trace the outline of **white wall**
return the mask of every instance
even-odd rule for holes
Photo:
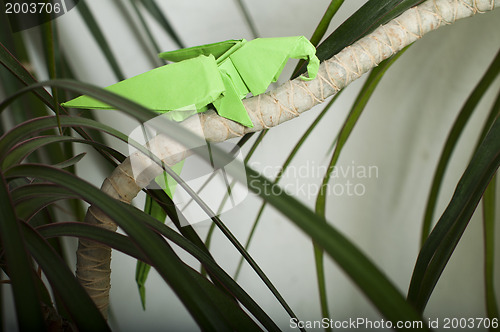
[[[340,166],[376,166],[379,175],[368,179],[351,179],[367,190],[363,196],[339,195],[328,199],[327,216],[329,221],[357,244],[390,278],[402,292],[406,292],[418,250],[420,226],[431,180],[444,141],[460,107],[487,67],[500,46],[499,11],[467,19],[428,35],[409,49],[387,73],[365,111],[347,144],[339,161]],[[250,253],[275,284],[299,317],[304,320],[321,319],[311,243],[297,228],[271,208],[267,208],[256,234]],[[135,261],[114,252],[111,298],[115,323],[119,331],[196,330],[196,326],[175,296],[155,273],[151,273],[147,286],[147,311],[142,311],[134,279]],[[482,233],[480,213],[477,212],[436,288],[426,311],[426,317],[485,317],[482,265]],[[233,0],[201,1],[184,1],[158,0],[187,47],[227,39],[252,38]],[[297,35],[310,36],[328,4],[327,0],[255,1],[246,1],[261,37]],[[360,79],[347,89],[300,151],[291,167],[308,171],[308,175],[300,178],[286,177],[281,183],[314,190],[311,184],[320,184],[322,174],[311,174],[329,161],[328,150],[364,79]],[[62,47],[73,57],[74,69],[83,80],[103,87],[117,81],[75,10],[59,19]],[[152,68],[147,58],[111,1],[87,0],[127,76],[135,75]],[[332,261],[326,257],[327,283],[331,313],[336,320],[363,317],[378,319],[378,314]],[[258,170],[280,166],[302,133],[321,110],[321,105],[297,119],[271,130],[251,162]],[[439,201],[437,215],[443,211],[476,143],[476,138],[500,84],[497,79],[471,120],[452,160]],[[289,328],[288,316],[249,267],[244,266],[240,280],[242,285],[285,330]],[[244,243],[261,201],[251,195],[237,209],[224,214],[221,219]],[[229,273],[233,273],[238,260],[237,253],[219,232],[212,241],[214,256]],[[105,175],[97,172],[91,159],[86,157],[78,169],[83,177],[99,186]],[[125,119],[119,124],[113,111],[101,111],[98,118],[127,132],[136,124]],[[329,30],[338,25],[366,1],[347,1]],[[153,30],[163,50],[173,50],[176,46],[153,21]],[[298,192],[298,198],[313,208],[314,197]],[[204,236],[210,224],[206,222],[193,226]],[[294,66],[289,66],[282,77],[287,77]],[[348,179],[341,177],[333,180],[343,184]],[[495,235],[500,239],[498,226]]]

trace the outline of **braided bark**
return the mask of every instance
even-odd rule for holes
[[[296,117],[333,95],[368,71],[427,33],[445,25],[452,24],[457,20],[492,10],[500,5],[500,0],[428,0],[420,5],[412,8],[355,43],[321,64],[316,79],[309,81],[304,81],[299,78],[286,82],[275,90],[244,100],[244,104],[254,125],[251,129],[217,115],[215,111],[211,110],[183,122],[182,125],[196,132],[197,124],[201,123],[202,133],[197,132],[210,142],[220,142],[249,133],[272,127]],[[102,313],[106,318],[109,301],[111,251],[109,247],[81,239],[77,253],[77,277],[98,306]],[[112,197],[128,203],[163,170],[158,166],[151,167],[151,161],[143,154],[137,153],[124,160],[104,182],[101,189]],[[170,137],[159,135],[148,142],[148,149],[170,167],[188,156],[187,149]],[[84,221],[116,232],[116,224],[100,210],[91,206]],[[147,171],[134,178],[132,170],[131,157],[134,161],[134,167],[138,167],[137,162],[148,166]]]

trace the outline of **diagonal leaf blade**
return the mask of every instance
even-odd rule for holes
[[[129,206],[125,206],[129,213],[135,218],[144,222],[150,227],[169,239],[191,254],[209,269],[218,280],[223,283],[254,316],[270,331],[280,331],[275,324],[269,317],[239,285],[223,270],[219,267],[209,255],[199,248],[165,225],[160,223],[146,216],[141,211]],[[42,226],[36,229],[45,237],[70,236],[81,237],[99,242],[110,246],[140,260],[150,263],[141,251],[140,252],[130,239],[120,234],[99,228],[91,225],[79,223],[59,223]]]
[[[467,226],[472,215],[491,179],[500,165],[500,118],[497,118],[483,141],[478,148],[458,184],[454,194],[448,206],[420,251],[414,270],[408,293],[408,299],[420,312],[424,309],[431,294],[440,276]]]
[[[160,25],[165,31],[172,39],[176,43],[179,48],[186,48],[178,35],[173,28],[161,9],[158,6],[154,0],[140,0],[140,1],[144,7]]]
[[[410,305],[406,302],[401,294],[380,270],[348,240],[314,213],[292,197],[280,190],[276,193],[270,193],[265,189],[271,187],[272,183],[247,167],[247,175],[253,178],[251,189],[267,200],[306,233],[315,241],[321,245],[361,289],[383,315],[392,321],[403,320],[420,320],[421,318]],[[65,80],[58,80],[42,83],[46,85],[56,85],[67,89],[78,90],[83,93],[99,99],[133,116],[140,121],[147,121],[156,114],[121,97],[86,84]],[[158,129],[169,136],[180,140],[188,146],[201,145],[200,138],[179,125],[165,120],[160,119],[161,125]],[[231,155],[225,153],[216,146],[212,146],[212,155],[221,162],[234,162],[238,164],[238,160],[233,160]],[[240,181],[246,181],[246,175],[242,173],[234,173],[233,176]],[[99,206],[109,197],[94,203]],[[25,166],[15,166],[18,169]]]
[[[0,172],[0,201],[9,203],[11,204],[3,204],[0,210],[0,238],[5,257],[8,272],[12,286],[19,328],[26,331],[45,330],[47,329],[44,321],[40,304],[41,300],[36,288],[34,276],[34,271],[26,247],[29,243],[23,236],[14,210],[13,205],[4,176]]]
[[[495,239],[494,239],[496,207],[495,203],[496,197],[496,176],[494,176],[490,182],[483,196],[483,226],[484,248],[484,279],[486,299],[486,307],[487,317],[491,319],[499,318],[499,314],[498,305],[496,299],[494,276],[495,262]]]
[[[8,70],[21,82],[25,85],[29,85],[37,83],[35,79],[21,64],[9,51],[1,42],[0,44],[0,64],[4,66]],[[54,102],[52,96],[45,89],[41,88],[33,91],[47,106],[54,110],[55,110]]]
[[[43,165],[32,165],[26,164],[13,167],[8,171],[9,177],[23,177],[27,176],[41,178],[47,180],[76,192],[89,203],[104,211],[128,234],[147,256],[153,265],[172,288],[201,327],[208,330],[232,330],[231,326],[234,322],[228,321],[227,316],[216,307],[207,293],[193,278],[187,268],[164,239],[143,224],[136,221],[123,207],[124,203],[120,203],[89,184],[69,173]]]
[[[33,256],[42,268],[45,274],[63,302],[66,308],[74,320],[79,329],[83,331],[110,331],[110,330],[105,320],[95,305],[69,269],[66,264],[49,244],[42,239],[33,229],[26,224],[23,224],[23,233],[27,241],[27,244]]]
[[[492,83],[500,72],[500,49],[483,76],[467,99],[459,113],[449,133],[442,151],[436,170],[434,174],[430,191],[427,202],[422,226],[421,243],[424,243],[431,229],[432,221],[433,216],[442,181],[450,159],[463,130],[474,111],[477,105]]]
[[[94,38],[102,51],[113,71],[117,79],[121,81],[125,79],[125,77],[119,66],[115,56],[114,56],[110,46],[105,37],[94,16],[85,1],[80,1],[76,7],[83,18]]]
[[[357,11],[344,22],[317,47],[317,55],[320,61],[324,61],[338,53],[343,49],[374,30],[381,25],[400,15],[408,9],[417,5],[426,0],[369,0]],[[305,73],[305,65],[296,75]]]
[[[322,182],[321,188],[325,188],[330,181],[330,177],[332,172],[335,168],[341,152],[368,102],[385,73],[398,58],[409,48],[407,47],[394,56],[380,63],[378,67],[374,68],[371,72],[360,91],[338,136],[336,146],[331,158],[330,162]],[[329,317],[328,303],[326,293],[326,287],[323,258],[324,251],[317,243],[313,242],[317,278],[323,317]],[[316,202],[315,210],[318,215],[325,219],[327,190],[319,190]]]
[[[248,176],[253,180],[250,189],[266,200],[309,236],[314,241],[323,248],[328,255],[339,265],[374,305],[383,316],[395,324],[399,321],[404,320],[421,321],[420,315],[407,303],[402,295],[383,273],[351,242],[322,218],[309,209],[296,199],[286,194],[283,189],[273,188],[274,184],[253,170],[247,167]],[[424,323],[422,322],[422,330],[428,330]]]

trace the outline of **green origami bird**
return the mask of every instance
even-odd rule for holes
[[[276,82],[289,58],[309,60],[307,68],[309,77],[300,76],[305,80],[315,79],[319,66],[319,61],[315,54],[316,48],[303,36],[296,37],[258,38],[251,41],[242,40],[231,40],[161,53],[159,57],[176,63],[165,65],[109,86],[106,90],[116,93],[160,113],[171,112],[172,120],[181,121],[195,113],[205,111],[212,102],[219,115],[248,127],[254,127],[241,101],[250,92],[254,95],[263,94],[272,82]],[[62,104],[66,107],[73,108],[100,109],[113,109],[109,105],[88,96],[81,96]]]

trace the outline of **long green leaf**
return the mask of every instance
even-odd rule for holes
[[[491,179],[500,165],[500,117],[495,122],[478,148],[458,184],[454,194],[448,206],[420,251],[414,270],[408,293],[408,300],[422,313],[440,276],[467,226],[472,215]]]
[[[35,229],[42,237],[47,239],[51,238],[67,236],[86,239],[101,243],[126,254],[129,256],[139,259],[143,261],[148,261],[148,259],[145,255],[127,236],[93,225],[81,222],[60,222],[36,227]],[[35,194],[40,191],[40,188],[33,188],[32,192]],[[53,184],[49,185],[53,187],[61,187]],[[67,190],[64,187],[63,190]]]
[[[336,54],[343,49],[374,30],[381,25],[386,23],[398,16],[410,8],[424,2],[424,0],[369,0],[357,11],[352,15],[329,36],[323,43],[318,46],[317,53],[318,58],[322,61],[327,59]]]
[[[324,176],[323,181],[317,196],[315,208],[317,214],[323,218],[326,218],[326,199],[328,191],[323,189],[327,187],[330,180],[331,173],[335,168],[340,154],[370,98],[373,94],[381,79],[392,64],[409,48],[407,47],[394,56],[380,63],[378,67],[374,68],[371,72],[360,91],[338,136],[337,143],[326,172]],[[324,271],[323,255],[324,251],[317,243],[313,242],[314,252],[319,292],[323,317],[329,317],[328,305],[326,291],[326,285]]]
[[[15,205],[16,211],[19,219],[26,221],[28,220],[40,210],[44,207],[58,200],[74,198],[77,196],[66,189],[52,184],[42,183],[32,183],[27,185],[16,187],[11,193],[12,199]]]
[[[162,51],[158,45],[158,44],[144,18],[144,17],[141,12],[137,5],[137,1],[135,0],[130,0],[130,3],[137,17],[140,21],[143,28],[149,40],[149,41],[153,48],[157,55],[158,54],[162,52]],[[155,56],[155,61],[154,59],[155,65],[158,61],[164,64],[167,62],[163,59],[158,58],[160,57]]]
[[[45,322],[44,321],[40,304],[41,300],[36,288],[34,276],[34,271],[32,267],[31,260],[26,249],[27,244],[22,234],[8,189],[8,186],[3,174],[0,174],[0,200],[2,203],[2,209],[0,209],[0,237],[2,246],[13,291],[18,324],[20,329],[25,331],[46,330]]]
[[[80,1],[76,7],[100,48],[113,71],[117,79],[120,81],[125,79],[125,77],[119,66],[117,61],[103,33],[93,15],[89,7],[87,6],[86,1]]]
[[[435,172],[433,178],[431,187],[426,206],[422,227],[421,240],[422,245],[427,238],[431,229],[433,216],[442,181],[450,159],[460,136],[479,102],[497,76],[500,72],[500,49],[483,76],[467,99],[460,111],[449,133],[444,146]]]
[[[67,170],[71,169],[70,173],[75,173],[72,170],[77,163],[83,159],[84,156],[85,158],[86,152],[82,152],[82,153],[76,155],[68,159],[55,164],[52,164],[52,166],[63,169],[67,169]]]
[[[269,317],[239,285],[222,269],[215,263],[211,257],[168,227],[155,221],[154,219],[141,216],[139,211],[130,207],[126,207],[134,217],[145,222],[151,227],[178,245],[196,258],[220,280],[257,319],[270,331],[278,331],[278,328]],[[138,250],[128,238],[120,234],[102,229],[95,226],[78,223],[59,223],[40,227],[37,230],[46,237],[69,236],[81,237],[93,240],[110,246],[127,254],[143,261],[149,261],[142,252]]]
[[[4,159],[20,141],[30,135],[35,134],[41,131],[57,127],[57,121],[55,117],[49,116],[50,117],[37,118],[23,123],[13,128],[0,139],[0,160]],[[90,128],[103,131],[126,142],[127,140],[127,136],[111,127],[96,121],[84,118],[75,117],[61,116],[60,121],[62,127],[71,127],[78,126]],[[101,143],[88,143],[99,147]],[[14,159],[19,158],[15,154]],[[61,141],[66,140],[65,138],[61,138]],[[116,153],[115,156],[119,156]]]
[[[321,40],[324,36],[334,16],[344,2],[344,0],[332,0],[326,10],[323,16],[317,26],[313,34],[310,39],[311,45],[317,46]],[[300,60],[294,70],[292,77],[299,77],[299,71],[305,63],[305,60]]]
[[[148,59],[151,66],[156,67],[160,65],[163,61],[156,55],[163,52],[156,47],[154,53],[150,51],[150,48],[143,36],[141,32],[139,27],[127,8],[124,1],[120,0],[113,0],[114,4],[118,9],[121,15],[126,22],[127,27],[131,30],[139,47],[143,52]],[[146,26],[142,16],[139,11],[135,10],[135,12],[140,20],[143,27],[150,38],[150,41],[152,41],[152,36]],[[137,9],[136,0],[130,1],[130,3],[134,9]]]
[[[299,202],[282,191],[271,193],[266,192],[266,185],[268,189],[273,184],[247,167],[247,173],[253,180],[250,188],[266,199],[293,222],[307,233],[314,240],[323,247],[328,254],[332,256],[374,304],[385,317],[393,321],[402,320],[420,319],[419,315],[407,304],[401,294],[370,260],[364,255],[348,240]],[[63,88],[78,90],[83,93],[104,101],[108,104],[129,114],[141,121],[147,121],[156,114],[121,97],[86,84],[63,80],[42,83],[48,85],[56,85]],[[198,137],[179,125],[159,118],[158,130],[170,136],[180,140],[187,146],[199,146],[203,144],[202,140]],[[238,160],[233,160],[231,155],[225,153],[216,146],[212,146],[212,152],[215,158],[222,162],[239,164]],[[239,181],[246,182],[246,174],[239,172],[233,172],[233,176]]]
[[[19,219],[26,221],[33,225],[31,219],[39,212],[44,208],[55,202],[68,198],[65,194],[58,194],[56,191],[53,195],[45,196],[39,196],[30,198],[17,203],[16,206],[16,211],[19,215]],[[78,197],[72,196],[68,196],[71,198],[76,198]]]
[[[252,180],[250,189],[266,200],[308,235],[330,255],[340,267],[362,291],[384,317],[394,323],[401,320],[409,320],[418,321],[422,319],[418,313],[407,303],[402,295],[383,273],[351,242],[323,219],[294,198],[286,194],[284,190],[277,188],[268,180],[253,170],[247,167],[247,174]],[[423,330],[428,330],[424,323]]]
[[[69,312],[80,331],[110,331],[110,330],[105,320],[93,302],[71,272],[66,264],[49,244],[45,241],[31,228],[27,224],[23,224],[23,233],[31,253],[42,269],[53,287]]]
[[[7,98],[0,106],[0,110],[11,102],[24,93],[40,86],[48,85],[59,87],[70,90],[74,90],[104,101],[110,105],[127,113],[133,116],[140,121],[146,122],[151,118],[157,116],[156,113],[141,106],[125,98],[100,88],[91,85],[69,80],[53,80],[32,85]],[[202,209],[210,216],[215,216],[211,218],[235,247],[244,257],[291,317],[296,318],[292,310],[266,275],[230,231],[205,203],[201,200],[197,194],[188,187],[177,174],[167,167],[166,170],[171,177],[183,187]],[[164,132],[170,127],[168,135],[174,135],[171,137],[181,137],[174,134],[178,129],[180,136],[186,133],[186,129],[177,124],[173,124],[164,118],[158,117],[157,129]],[[183,136],[183,143],[189,146],[200,146],[207,143],[198,136]],[[147,154],[149,152],[139,145],[133,145]],[[0,140],[0,159],[2,156],[2,150],[5,148]],[[151,156],[160,166],[161,162],[155,156]],[[61,123],[64,127],[65,118],[61,118]],[[227,156],[218,151],[218,156]]]
[[[303,145],[306,140],[310,135],[333,104],[342,92],[340,90],[332,99],[323,109],[307,129],[295,145],[294,147],[281,167],[279,172],[276,177],[273,183],[278,184],[284,174],[285,174],[288,167],[296,155],[298,151]],[[245,245],[245,249],[248,250],[264,210],[268,202],[264,200],[261,205],[259,209],[256,217],[253,223]],[[244,259],[240,259],[235,274],[235,279],[237,279],[240,273]]]
[[[495,256],[495,237],[494,239],[495,229],[496,201],[496,180],[497,176],[495,175],[488,186],[483,196],[482,206],[483,208],[483,227],[484,249],[484,276],[486,300],[486,311],[490,319],[499,318],[499,313],[494,284]],[[478,145],[482,142],[495,120],[500,117],[500,92],[499,92],[486,120],[482,130]]]
[[[136,273],[135,278],[138,288],[143,309],[145,311],[146,296],[146,292],[145,283],[147,279],[151,266],[143,262],[138,261],[136,265]],[[160,222],[164,222],[166,217],[166,212],[162,208],[151,196],[148,195],[146,196],[144,212],[148,214]]]
[[[38,229],[44,231],[46,231],[41,233],[50,236],[66,235],[70,234],[73,235],[84,236],[93,240],[99,239],[108,245],[112,242],[111,246],[137,258],[143,260],[147,260],[140,251],[136,250],[130,241],[124,236],[108,231],[104,231],[97,227],[84,224],[66,223],[67,224],[61,224],[46,226]],[[233,310],[235,309],[233,300],[216,288],[192,269],[189,269],[191,275],[208,293],[210,298],[214,300],[216,306],[221,310],[228,320],[235,323],[235,327],[242,330],[259,330],[258,326],[241,310]],[[271,330],[277,330],[277,327],[271,325]]]
[[[4,45],[0,43],[0,63],[7,68],[22,85],[31,86],[38,84],[36,80],[7,49]],[[38,85],[36,89],[30,89],[42,102],[55,112],[59,105],[54,105],[52,96],[43,87],[43,85]],[[73,129],[85,139],[93,140],[82,128],[75,128]],[[110,161],[112,160],[108,155],[99,150],[97,151]],[[0,114],[5,108],[0,107]]]
[[[123,158],[117,151],[103,144],[97,142],[79,139],[68,136],[40,136],[31,138],[19,143],[9,150],[4,159],[2,160],[1,165],[3,169],[7,169],[13,165],[19,163],[28,157],[32,153],[38,149],[48,144],[69,142],[87,144],[99,147],[101,150],[106,151],[117,158]]]
[[[424,0],[370,0],[344,22],[317,47],[317,55],[321,62],[332,57],[343,49],[374,30],[381,25],[386,23],[398,16],[410,8],[424,2]],[[297,74],[297,76],[305,71],[306,67],[302,65],[302,69]]]
[[[24,177],[29,176],[47,180],[74,191],[89,203],[104,211],[128,234],[147,256],[153,265],[178,296],[202,329],[220,331],[230,330],[235,327],[231,321],[227,319],[226,314],[216,307],[214,302],[205,289],[195,282],[189,271],[165,240],[145,225],[136,221],[123,207],[123,203],[117,204],[117,201],[84,181],[66,172],[46,166],[25,164],[13,167],[7,173],[9,177]]]
[[[8,50],[4,45],[0,43],[0,64],[4,66],[8,70],[21,82],[25,85],[29,85],[37,83],[35,79],[21,64]],[[54,110],[56,109],[53,103],[53,98],[44,88],[40,88],[33,91],[47,106]]]
[[[494,271],[495,263],[495,237],[494,239],[495,229],[496,201],[496,176],[494,176],[490,182],[483,196],[483,226],[484,248],[484,274],[486,306],[487,317],[491,319],[499,318],[498,304],[496,300]]]
[[[56,61],[57,53],[59,52],[58,48],[57,37],[53,31],[53,22],[54,21],[50,20],[43,24],[42,27],[43,45],[45,53],[45,58],[47,65],[49,75],[50,79],[58,79]],[[58,126],[59,132],[62,136],[62,129],[59,122],[59,117],[60,113],[58,99],[58,91],[54,88],[52,92],[53,99],[56,106],[55,111],[56,118],[58,119]]]
[[[158,6],[154,0],[140,0],[140,1],[144,7],[160,25],[165,31],[172,39],[176,43],[179,48],[183,48],[185,47],[183,43],[178,35],[175,31],[166,17],[162,11]]]
[[[334,16],[340,8],[344,2],[344,0],[332,0],[326,10],[324,14],[310,39],[310,41],[314,46],[318,45],[321,40],[324,36]]]
[[[9,21],[5,13],[1,10],[0,15],[0,42],[4,44],[5,48],[16,55],[21,62],[28,63],[29,61],[26,50],[23,43],[18,41],[22,38],[22,34],[13,34],[8,23]],[[39,100],[33,96],[30,98],[24,98],[11,105],[12,109],[12,118],[15,123],[23,122],[22,116],[26,114],[28,110],[44,107],[40,100]],[[0,89],[3,90],[5,97],[13,93],[22,87],[22,83],[4,68],[0,67]],[[4,127],[6,123],[2,123],[2,128],[0,128],[0,136],[2,129],[8,129]]]
[[[258,32],[255,24],[250,13],[243,0],[235,0],[235,1],[239,8],[251,33],[253,39],[260,37]]]

